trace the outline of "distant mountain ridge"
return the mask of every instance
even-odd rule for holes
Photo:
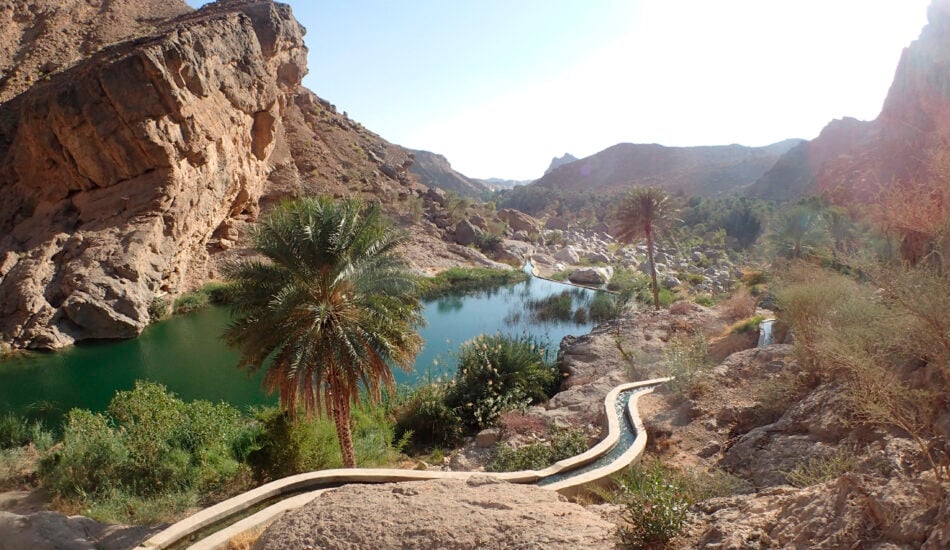
[[[657,144],[643,144],[621,143],[590,156],[556,167],[531,185],[556,189],[569,192],[594,191],[619,191],[638,185],[658,186],[672,192],[683,192],[694,195],[713,196],[740,191],[752,184],[771,168],[781,156],[803,141],[796,139],[790,139],[762,147],[750,147],[739,145],[684,147],[668,147]]]
[[[536,180],[517,180],[497,178],[488,178],[486,179],[481,179],[477,180],[493,190],[506,189],[510,189],[515,187],[529,184]]]
[[[440,154],[422,150],[410,150],[414,157],[413,162],[409,168],[410,172],[417,177],[420,182],[429,187],[437,187],[447,191],[452,191],[469,198],[480,198],[486,193],[491,191],[490,187],[481,181],[468,177],[453,169],[446,157]]]

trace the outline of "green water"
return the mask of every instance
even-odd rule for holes
[[[19,354],[0,362],[0,414],[9,411],[41,418],[55,424],[72,407],[103,411],[116,391],[131,389],[137,379],[159,381],[185,400],[201,399],[225,401],[241,408],[276,402],[276,397],[266,395],[260,387],[261,372],[252,376],[236,368],[237,355],[222,342],[220,336],[229,319],[228,309],[215,307],[191,314],[178,316],[149,327],[137,339],[83,344],[61,352]],[[527,302],[563,292],[563,285],[539,279],[532,279],[524,283],[426,302],[424,313],[428,324],[420,331],[426,346],[417,358],[415,372],[396,374],[400,384],[454,375],[454,353],[459,344],[482,333],[530,334],[546,340],[555,348],[566,334],[584,334],[592,328],[592,323],[558,322],[541,322],[533,318],[526,306]],[[592,296],[593,290],[572,291],[575,306],[582,306]]]

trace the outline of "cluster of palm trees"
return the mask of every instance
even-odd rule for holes
[[[373,401],[381,399],[383,389],[394,390],[393,368],[410,369],[423,342],[416,329],[424,323],[417,294],[418,281],[399,252],[408,235],[389,226],[378,205],[351,199],[336,201],[326,196],[283,203],[273,210],[254,228],[253,241],[258,258],[230,266],[225,274],[234,287],[233,319],[224,336],[228,344],[240,352],[239,367],[253,371],[267,369],[263,383],[268,392],[278,392],[281,405],[291,414],[328,414],[334,421],[345,467],[356,467],[351,428],[351,409],[364,393]],[[671,218],[669,196],[657,188],[636,188],[630,193],[619,212],[620,237],[628,242],[641,236],[646,237],[656,310],[660,308],[654,258],[655,229]]]

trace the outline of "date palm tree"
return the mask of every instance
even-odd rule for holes
[[[632,189],[622,202],[619,209],[618,218],[620,225],[618,236],[622,242],[630,243],[641,237],[645,237],[647,244],[647,249],[655,308],[658,312],[660,307],[655,258],[655,248],[654,241],[657,230],[662,226],[670,222],[674,211],[668,194],[658,187],[637,187]]]
[[[345,467],[356,466],[351,429],[351,406],[364,392],[375,402],[381,398],[382,388],[395,389],[393,366],[409,370],[423,342],[415,329],[424,323],[416,294],[417,280],[397,250],[407,235],[387,228],[378,205],[366,205],[353,198],[335,202],[329,197],[303,199],[279,205],[256,226],[253,238],[254,248],[264,257],[230,266],[225,275],[234,285],[233,320],[224,335],[226,342],[240,352],[239,367],[253,371],[266,368],[263,384],[268,392],[278,391],[281,404],[294,418],[301,406],[307,414],[328,414],[334,421]]]

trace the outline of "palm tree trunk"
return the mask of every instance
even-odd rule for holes
[[[344,392],[334,392],[332,399],[333,401],[333,409],[332,413],[340,445],[343,463],[344,468],[355,468],[356,465],[350,421],[350,404]]]
[[[660,311],[660,304],[658,294],[659,293],[657,280],[656,267],[654,255],[654,246],[651,228],[647,228],[646,235],[648,250],[648,256],[650,264],[650,268],[652,283],[652,289],[654,300],[655,310]]]

